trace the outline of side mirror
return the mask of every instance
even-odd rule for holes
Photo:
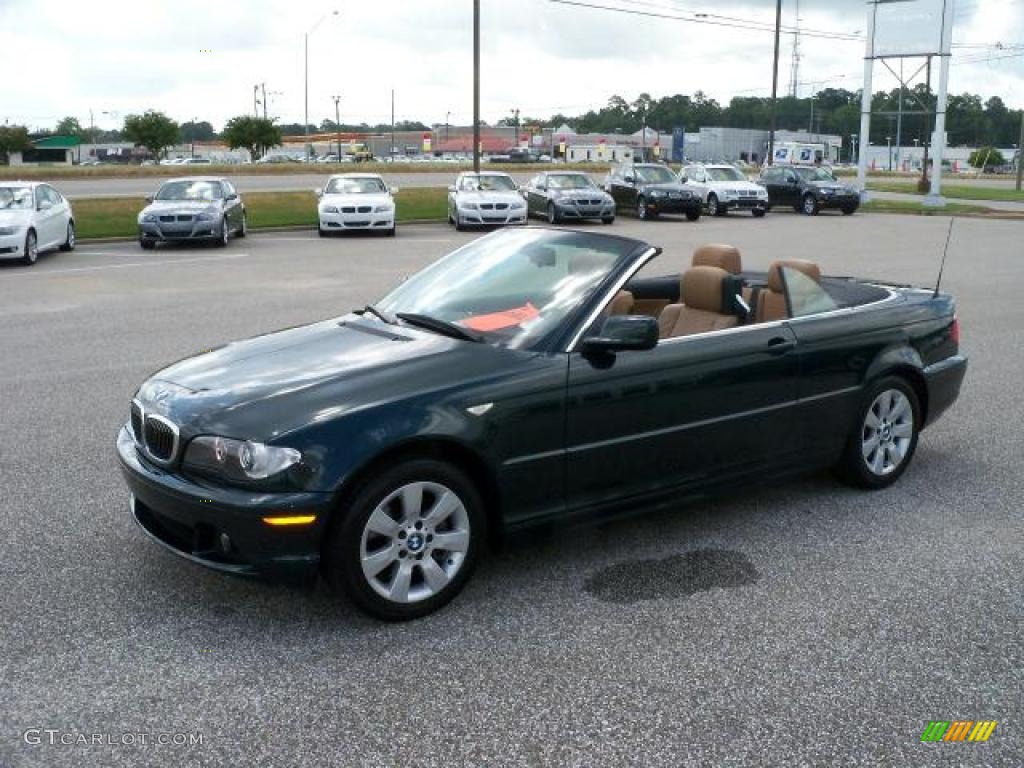
[[[147,203],[152,203],[154,202],[154,198],[152,195],[148,195],[144,198]]]
[[[392,196],[396,195],[400,190],[400,188],[398,187],[391,187],[389,191]]]
[[[53,203],[48,200],[42,200],[38,205],[37,210],[42,211],[48,210],[53,207]]]
[[[323,196],[323,188],[314,188],[313,191],[314,193],[318,198]]]
[[[637,351],[653,349],[659,341],[659,327],[656,318],[643,315],[617,315],[606,318],[599,335],[583,339],[583,353],[627,351]]]
[[[631,176],[626,176],[622,179],[628,184],[632,184],[635,183],[635,177]]]
[[[237,200],[240,196],[236,193],[231,193],[227,195],[226,200],[230,201]]]
[[[452,193],[456,192],[456,187],[453,185],[449,185],[448,188],[448,193]]]
[[[684,184],[688,182],[690,180],[689,179],[686,175],[680,174],[679,178],[680,182],[680,183]]]
[[[796,177],[787,177],[787,183],[792,184],[794,185],[798,183],[798,181]]]

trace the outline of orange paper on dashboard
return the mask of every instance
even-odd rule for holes
[[[524,306],[489,314],[474,316],[461,321],[462,325],[472,330],[486,332],[499,330],[520,325],[538,316],[540,312],[528,301]]]

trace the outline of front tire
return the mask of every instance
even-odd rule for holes
[[[752,216],[756,218],[761,218],[765,216],[767,211],[764,209],[758,209],[754,208],[756,209],[752,209]]]
[[[547,222],[551,225],[555,225],[559,224],[561,220],[554,203],[548,203],[547,208]]]
[[[807,194],[802,198],[801,209],[805,215],[813,216],[818,214],[820,209],[819,204],[813,194]]]
[[[645,198],[639,197],[637,203],[637,207],[636,211],[638,219],[643,220],[647,220],[649,217],[649,213],[647,207]]]
[[[720,204],[716,195],[714,194],[709,195],[707,204],[708,214],[712,216],[723,216],[726,214],[726,210]]]
[[[856,212],[857,208],[853,206],[844,206],[841,210],[842,214],[848,216],[853,214]]]
[[[22,258],[22,263],[29,266],[34,265],[38,258],[38,241],[35,231],[30,229],[26,235],[24,250],[24,254]]]
[[[604,225],[609,225],[613,224],[615,220],[615,216],[610,216],[606,217],[603,217],[601,220]]]
[[[878,380],[867,390],[854,427],[849,438],[842,457],[835,470],[840,479],[853,486],[873,490],[884,488],[896,482],[910,463],[917,446],[921,420],[919,401],[913,387],[903,378],[891,376]]]
[[[66,240],[60,247],[60,251],[69,252],[74,250],[76,242],[75,235],[75,229],[73,221],[68,221]]]
[[[345,592],[362,610],[384,621],[400,621],[418,618],[438,610],[456,596],[470,576],[486,537],[486,523],[481,500],[473,483],[457,467],[432,459],[414,459],[386,468],[362,485],[329,531],[324,556],[325,575],[331,587]]]
[[[701,210],[690,210],[685,212],[685,216],[688,221],[693,222],[698,221],[701,217]]]
[[[226,218],[222,220],[222,224],[220,232],[215,242],[216,246],[222,248],[227,246],[229,241],[230,236],[228,223]]]
[[[155,246],[155,242],[153,241],[142,238],[140,238],[139,243],[140,247],[145,250],[154,250]]]

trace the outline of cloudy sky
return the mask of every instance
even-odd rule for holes
[[[346,0],[248,0],[244,3],[201,0],[0,0],[0,120],[50,128],[61,116],[74,115],[87,125],[91,108],[97,126],[118,128],[125,114],[158,108],[181,122],[196,118],[210,120],[218,130],[227,118],[253,109],[253,83],[267,83],[270,114],[287,123],[303,119],[303,33],[315,27],[309,38],[309,116],[312,123],[334,115],[333,94],[340,93],[343,122],[387,122],[390,118],[390,92],[395,89],[397,118],[443,123],[449,111],[452,123],[470,123],[472,115],[472,4],[470,0],[377,0],[371,3]],[[482,0],[482,115],[492,123],[517,107],[532,116],[579,112],[604,104],[612,93],[631,99],[645,90],[656,97],[701,90],[725,103],[734,95],[770,94],[772,35],[767,32],[611,12],[538,0]],[[950,91],[998,95],[1014,108],[1024,105],[1024,46],[1024,13],[1024,0],[958,0],[954,34],[955,49]],[[860,88],[864,42],[802,37],[801,95],[822,87]],[[702,13],[772,23],[774,0],[579,0],[658,14]],[[867,23],[864,0],[804,0],[798,4],[804,29],[863,34]],[[792,35],[781,44],[780,91],[787,89]],[[784,25],[795,21],[795,0],[784,0]],[[878,66],[874,89],[896,87]]]

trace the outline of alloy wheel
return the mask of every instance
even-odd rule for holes
[[[719,212],[719,208],[717,196],[713,194],[709,196],[707,205],[708,213],[712,216],[717,216]]]
[[[647,207],[646,206],[646,202],[644,198],[640,198],[637,203],[637,214],[638,218],[642,220],[647,219],[648,215]]]
[[[38,256],[38,243],[36,233],[30,230],[26,236],[25,249],[23,260],[25,263],[30,265],[36,263]]]
[[[914,434],[914,410],[904,393],[896,389],[886,389],[877,396],[866,413],[861,434],[861,451],[865,464],[873,474],[880,477],[892,473],[903,463],[910,449]]]
[[[70,222],[68,224],[66,241],[64,247],[65,250],[70,251],[74,249],[76,243],[74,223]]]
[[[412,482],[394,490],[378,504],[368,518],[362,533],[359,551],[362,572],[367,584],[379,595],[392,603],[411,604],[431,598],[445,590],[461,569],[469,549],[471,532],[468,512],[462,499],[448,487],[436,482]]]
[[[817,203],[812,195],[808,194],[803,198],[803,212],[808,215],[813,215],[818,212]]]
[[[556,209],[554,203],[549,203],[547,207],[547,217],[548,223],[553,225],[558,223],[558,218]]]

